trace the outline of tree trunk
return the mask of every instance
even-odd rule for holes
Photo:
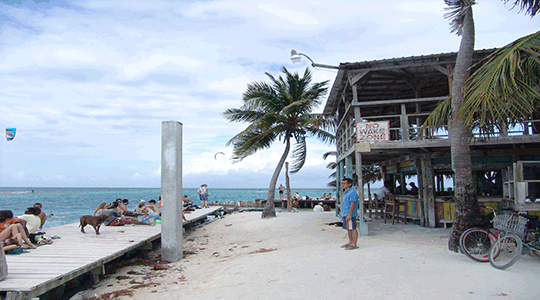
[[[463,91],[466,81],[469,76],[469,69],[472,64],[472,60],[474,49],[474,45],[475,33],[473,16],[471,7],[468,7],[465,13],[461,42],[454,71],[452,89],[452,115],[449,122],[449,134],[451,145],[451,157],[455,183],[455,218],[451,235],[448,244],[449,250],[459,252],[459,239],[462,233],[467,229],[472,226],[473,218],[479,215],[478,201],[475,192],[469,143],[471,132],[469,128],[465,126],[463,118],[459,119],[455,118],[463,99]]]
[[[290,150],[290,138],[288,134],[285,136],[286,146],[283,154],[275,170],[270,182],[268,194],[267,201],[262,213],[262,218],[271,218],[276,217],[275,207],[274,203],[275,195],[275,189],[278,178]]]
[[[286,171],[285,175],[286,183],[286,190],[287,208],[287,212],[291,212],[292,210],[292,200],[290,186],[290,182],[288,173],[289,171],[289,163],[287,162],[285,163]]]

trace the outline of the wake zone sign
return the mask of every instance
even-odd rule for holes
[[[356,124],[357,134],[357,143],[365,142],[374,143],[372,142],[388,141],[390,140],[389,131],[390,133],[389,126],[389,121],[379,121],[375,122],[359,122]]]

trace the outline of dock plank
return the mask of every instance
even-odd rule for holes
[[[96,235],[92,227],[85,227],[86,234],[81,233],[77,222],[43,230],[50,236],[60,236],[51,244],[38,247],[20,255],[7,255],[6,259],[8,266],[8,275],[6,279],[0,282],[0,292],[12,293],[11,297],[23,299],[36,297],[77,277],[98,268],[132,250],[145,245],[161,237],[161,225],[150,226],[140,225],[129,225],[118,227],[112,227],[102,226],[100,230],[101,235]],[[184,226],[202,219],[223,208],[219,206],[213,206],[207,209],[200,209],[185,215],[187,220],[183,222]]]

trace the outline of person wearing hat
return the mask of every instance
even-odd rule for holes
[[[318,204],[314,206],[313,211],[314,212],[322,212],[324,211],[323,204],[324,203],[320,202]]]
[[[140,200],[140,204],[136,207],[134,211],[136,215],[137,214],[144,214],[144,207],[146,206],[145,204],[145,200]]]

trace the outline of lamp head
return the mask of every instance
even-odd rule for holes
[[[294,50],[291,50],[291,60],[293,63],[297,63],[301,62],[301,57],[296,50],[292,49]]]

